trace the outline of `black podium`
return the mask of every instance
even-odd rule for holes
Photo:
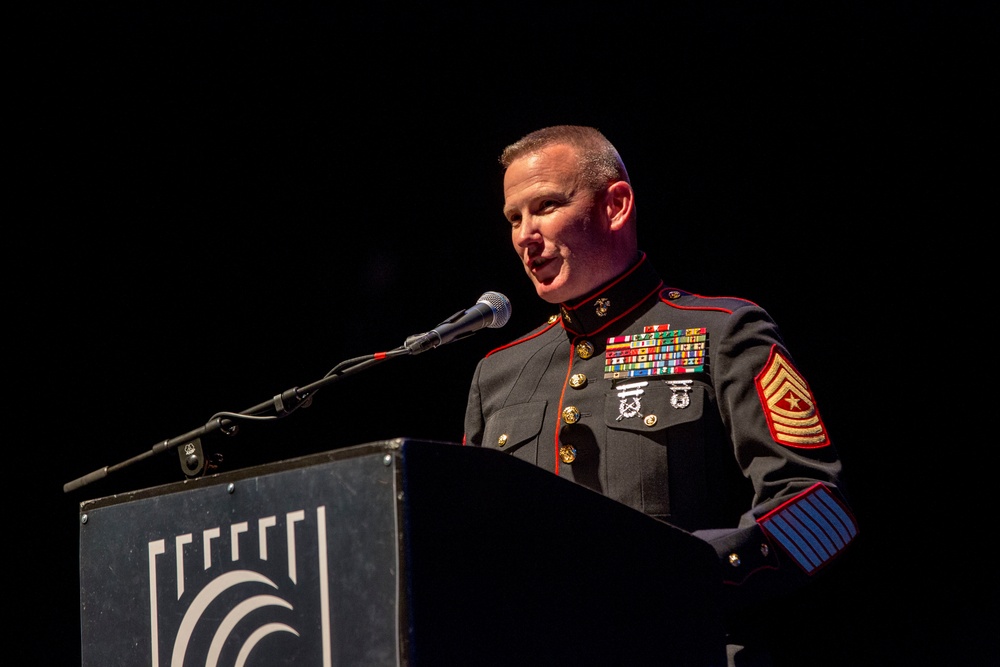
[[[81,638],[83,667],[149,665],[153,667],[314,665],[332,666],[725,665],[724,639],[717,605],[721,587],[715,551],[692,535],[503,453],[447,443],[399,439],[336,449],[328,452],[83,502],[80,509]]]

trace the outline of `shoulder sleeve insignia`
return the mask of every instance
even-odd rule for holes
[[[809,386],[793,365],[772,347],[771,356],[761,373],[754,379],[771,435],[775,441],[788,446],[802,448],[818,448],[829,444],[828,436]]]

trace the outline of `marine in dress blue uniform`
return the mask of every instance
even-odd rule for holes
[[[545,324],[487,355],[478,363],[471,386],[465,419],[465,444],[501,450],[701,537],[713,545],[719,557],[729,609],[737,609],[803,583],[842,553],[859,532],[842,490],[841,467],[810,386],[795,364],[770,314],[756,304],[739,298],[702,296],[666,286],[643,252],[634,264],[620,276],[583,297],[562,304]]]

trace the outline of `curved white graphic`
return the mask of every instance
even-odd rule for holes
[[[299,637],[297,632],[291,627],[281,623],[271,623],[263,626],[253,632],[241,648],[234,667],[244,667],[245,663],[256,644],[264,637],[274,632],[281,631],[289,632]]]
[[[174,645],[171,663],[172,667],[183,667],[186,651],[195,628],[210,603],[227,590],[242,583],[264,583],[276,589],[277,585],[269,579],[258,573],[247,570],[238,570],[223,574],[204,587],[194,599],[186,612],[178,629]],[[252,608],[253,602],[245,601],[228,614],[220,629],[233,619],[234,612],[240,618],[251,610],[243,607],[249,602]],[[290,605],[273,596],[258,596],[258,598],[269,598],[262,604],[274,604],[269,600],[278,600],[278,604]],[[218,631],[212,644],[213,650],[218,637]],[[224,635],[231,631],[231,627],[225,631]]]
[[[260,595],[245,600],[234,607],[226,616],[220,624],[214,636],[209,649],[206,661],[206,667],[216,667],[223,648],[230,634],[237,624],[251,612],[262,607],[271,605],[284,607],[291,610],[293,605],[278,597],[270,595]],[[254,639],[254,645],[260,639]],[[298,637],[298,632],[292,631]]]

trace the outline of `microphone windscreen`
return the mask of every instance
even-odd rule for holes
[[[500,293],[491,291],[483,294],[476,303],[485,303],[490,307],[494,315],[493,320],[486,326],[489,328],[499,328],[504,326],[510,319],[512,310],[510,301],[506,296]]]

